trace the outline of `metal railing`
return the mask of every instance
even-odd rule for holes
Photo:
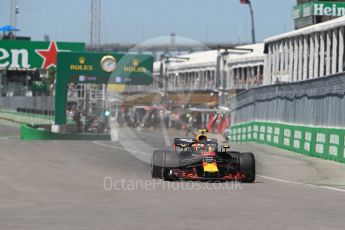
[[[288,123],[293,124],[301,124],[305,125],[331,127],[345,127],[345,73],[342,73],[326,77],[294,83],[272,85],[249,89],[228,101],[228,106],[230,106],[232,111],[232,124],[237,124],[256,120]]]
[[[30,113],[13,111],[9,110],[0,109],[0,119],[4,119],[20,123],[33,124],[54,124],[54,115],[52,114],[45,115],[39,114]]]

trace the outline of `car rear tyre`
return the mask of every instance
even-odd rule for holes
[[[151,172],[152,178],[162,178],[163,160],[163,154],[165,154],[161,151],[154,151],[152,156],[151,163]]]
[[[240,172],[245,175],[245,179],[242,180],[242,182],[244,182],[251,183],[255,181],[255,159],[253,153],[242,153],[239,155],[240,167]]]

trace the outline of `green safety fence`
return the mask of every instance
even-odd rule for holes
[[[44,124],[53,124],[54,122],[54,116],[45,115],[29,113],[18,112],[9,110],[6,110],[0,109],[0,118],[4,119],[9,120],[20,123],[25,123]]]
[[[260,121],[251,122],[233,125],[230,129],[229,138],[232,143],[252,142],[274,146],[283,149],[311,156],[329,160],[332,160],[345,163],[345,148],[344,144],[345,140],[345,129],[312,127],[299,125],[286,124]]]
[[[55,118],[53,115],[46,115],[29,113],[17,112],[16,111],[0,109],[0,119],[4,119],[19,123],[28,124],[54,124]],[[75,124],[75,123],[72,119],[68,119],[66,124]]]

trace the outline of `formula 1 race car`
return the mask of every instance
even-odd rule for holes
[[[221,181],[232,180],[236,180],[250,183],[255,181],[255,159],[253,153],[242,153],[235,151],[229,151],[230,147],[228,146],[222,146],[219,151],[218,143],[216,139],[210,139],[206,134],[207,130],[199,130],[199,134],[194,138],[175,138],[174,141],[173,151],[165,150],[157,150],[153,152],[151,163],[151,173],[153,178],[161,178],[167,181],[180,180]]]

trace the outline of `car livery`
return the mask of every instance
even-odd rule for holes
[[[151,163],[151,172],[153,178],[161,178],[168,181],[179,180],[216,180],[220,181],[233,180],[237,180],[245,182],[254,182],[255,178],[255,159],[253,153],[242,153],[235,151],[230,151],[230,147],[225,145],[226,146],[219,147],[217,140],[209,138],[206,134],[208,130],[199,130],[199,132],[195,138],[175,138],[174,141],[173,150],[157,150],[153,152]]]

